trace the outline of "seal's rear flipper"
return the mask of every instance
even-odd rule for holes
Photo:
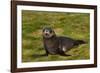
[[[82,44],[86,44],[87,43],[83,40],[75,40],[74,45],[75,46]]]

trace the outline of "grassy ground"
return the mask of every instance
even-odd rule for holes
[[[22,13],[22,60],[23,62],[27,62],[44,61],[48,61],[65,60],[76,60],[85,59],[89,59],[89,35],[90,37],[89,32],[89,14],[85,13],[67,13],[51,12],[43,12],[29,11],[23,10]],[[79,46],[75,48],[73,48],[69,51],[65,53],[67,53],[73,55],[71,56],[66,57],[55,55],[49,55],[47,58],[46,56],[42,57],[38,56],[38,54],[44,54],[45,52],[44,47],[43,49],[42,36],[42,28],[46,26],[49,26],[53,28],[58,36],[66,36],[76,39],[82,39],[86,41],[88,43]]]

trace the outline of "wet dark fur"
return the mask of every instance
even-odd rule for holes
[[[64,56],[70,56],[67,54],[64,53],[69,50],[75,46],[77,46],[81,44],[82,44],[86,43],[82,40],[75,40],[71,38],[67,37],[60,36],[56,36],[55,32],[50,28],[48,29],[49,28],[44,28],[43,31],[44,36],[43,34],[43,40],[44,48],[46,52],[45,56],[46,55],[50,54],[55,55],[56,54]],[[53,34],[51,37],[46,37],[44,31],[47,30],[50,32],[48,35]]]

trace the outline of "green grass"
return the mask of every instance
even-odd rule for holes
[[[65,60],[79,60],[88,59],[90,58],[89,47],[89,35],[90,37],[89,32],[90,32],[89,29],[90,25],[89,27],[90,21],[89,23],[90,18],[88,13],[67,13],[51,12],[31,11],[23,10],[22,13],[22,61],[25,62],[31,62],[44,61],[48,61]],[[86,41],[87,43],[71,49],[70,51],[66,52],[67,53],[71,55],[73,56],[62,57],[64,56],[54,55],[49,55],[48,57],[44,56],[45,57],[39,57],[38,54],[44,54],[45,52],[42,41],[42,28],[46,26],[48,26],[53,28],[58,36],[66,36],[76,39],[82,39]]]

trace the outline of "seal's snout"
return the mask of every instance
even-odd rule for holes
[[[46,30],[48,29],[44,30],[44,34],[47,35],[51,34],[50,33],[50,30]]]
[[[47,36],[50,34],[46,33],[44,34]]]

